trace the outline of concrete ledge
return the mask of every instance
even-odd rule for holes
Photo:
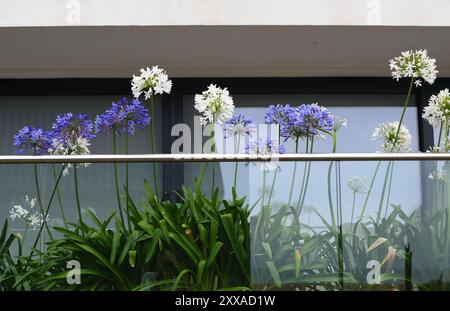
[[[72,26],[118,26],[225,25],[342,25],[353,26],[374,25],[397,26],[449,26],[450,1],[444,0],[423,1],[419,0],[262,0],[108,0],[0,0],[0,27]]]

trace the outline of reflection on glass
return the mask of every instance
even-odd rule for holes
[[[213,163],[186,163],[196,174],[196,180],[167,199],[159,200],[154,196],[151,183],[132,178],[124,223],[118,215],[112,164],[93,164],[87,169],[79,169],[79,191],[83,212],[83,225],[79,220],[71,171],[57,183],[53,174],[54,167],[58,177],[63,165],[38,165],[43,205],[49,209],[48,218],[52,236],[30,216],[39,213],[34,180],[13,175],[19,168],[27,175],[32,176],[33,165],[0,165],[3,182],[1,218],[9,221],[9,231],[17,237],[9,249],[12,265],[18,268],[18,258],[27,258],[33,252],[31,264],[40,263],[35,276],[43,279],[41,283],[25,277],[23,287],[61,289],[88,288],[97,289],[218,289],[347,290],[449,290],[450,264],[450,215],[448,178],[450,169],[447,161],[408,161],[316,162],[297,162],[297,172],[293,177],[293,162],[277,162],[269,164],[260,162],[238,163],[237,193],[231,189],[212,187]],[[81,285],[66,284],[67,260],[78,260],[87,272]],[[130,172],[145,172],[151,178],[151,164],[129,164]],[[119,181],[124,182],[124,164],[119,164]],[[120,189],[120,198],[125,205],[125,188]],[[13,271],[1,266],[0,272],[7,274]],[[58,275],[57,279],[45,278],[41,275]],[[230,199],[222,195],[228,191],[232,193]]]

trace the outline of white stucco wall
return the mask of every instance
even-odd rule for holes
[[[0,27],[28,26],[105,25],[140,25],[144,26],[161,25],[380,25],[403,26],[449,26],[450,0],[444,0],[280,0],[0,0]]]

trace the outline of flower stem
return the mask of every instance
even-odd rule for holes
[[[392,161],[389,161],[386,171],[386,172],[383,184],[381,196],[377,213],[376,223],[380,223],[379,222],[381,219],[381,213],[384,201],[385,194],[388,180],[390,174],[391,164],[392,166]]]
[[[396,135],[394,141],[394,145],[395,145],[398,139],[399,134],[400,130],[407,107],[409,103],[412,92],[412,90],[415,78],[413,77],[412,76],[410,83],[406,99],[404,103],[403,108],[399,122],[398,129],[397,127]]]
[[[331,181],[331,176],[333,164],[335,162],[331,161],[330,161],[328,169],[327,178],[327,186],[328,196],[330,215],[333,227],[337,226],[336,225],[335,217],[334,212],[332,196]],[[325,132],[327,133],[332,137],[333,145],[332,149],[332,153],[336,153],[336,134],[335,132],[331,133],[329,132]]]
[[[251,247],[252,258],[255,258],[255,255],[257,250],[257,246],[261,245],[261,243],[265,241],[263,241],[264,237],[264,233],[262,231],[262,226],[265,222],[264,218],[265,214],[264,201],[264,192],[266,176],[266,172],[267,171],[263,170],[262,194],[261,197],[261,209],[258,214],[257,219],[253,232],[253,238],[251,241],[252,246]],[[257,237],[261,237],[260,241]]]
[[[122,225],[124,228],[125,230],[125,224],[121,202],[119,186],[118,170],[117,163],[114,163],[115,186],[116,190],[116,195],[118,206],[119,213]],[[116,133],[117,132],[113,131],[113,150],[114,154],[117,154],[117,150]]]
[[[40,189],[38,174],[38,169],[37,164],[34,164],[34,171],[35,183],[38,201],[39,202],[40,212],[43,217],[44,215],[43,205],[42,201]],[[48,233],[51,240],[53,240],[53,238],[48,225],[47,220],[44,216],[43,221],[44,225]],[[35,156],[37,153],[35,147],[34,154]]]
[[[272,185],[268,200],[267,205],[270,205],[271,199],[273,194],[275,182],[276,182],[277,175],[278,169],[275,169],[274,175],[272,183]]]
[[[305,187],[305,183],[307,171],[308,162],[305,161],[304,164],[304,168],[303,173],[302,182],[298,199],[297,204],[297,213],[299,208],[302,195],[304,187]],[[309,138],[307,135],[306,140],[306,144],[305,153],[308,153],[309,151]]]
[[[65,215],[64,209],[62,203],[62,199],[61,194],[59,189],[59,185],[58,185],[56,190],[58,202],[58,205],[60,209],[61,215],[63,219],[65,227],[67,228],[67,219]],[[55,164],[52,164],[52,171],[55,183],[56,183],[57,177]]]
[[[155,154],[155,148],[156,150],[154,135],[154,120],[155,122],[154,115],[154,95],[151,95],[150,100],[150,108],[151,120],[150,124],[151,136],[151,148],[152,154]],[[158,194],[157,177],[157,173],[156,168],[157,170],[156,164],[154,161],[152,164],[153,168],[153,172],[154,186],[156,196]]]
[[[125,164],[126,191],[125,196],[126,194],[126,201],[125,199],[127,215],[128,227],[131,232],[131,224],[129,212],[129,164],[127,161]],[[129,155],[129,142],[128,125],[128,121],[126,122],[125,141],[125,153]]]
[[[277,176],[278,168],[275,169],[275,170],[273,179],[271,189],[268,200],[267,204],[269,207],[273,193],[276,180]],[[281,143],[281,137],[279,127],[278,125],[278,145],[282,144]]]
[[[295,161],[294,164],[293,174],[292,177],[290,190],[288,200],[288,206],[292,205],[291,204],[291,202],[295,180],[297,168],[297,161]],[[299,139],[297,137],[296,142],[295,153],[299,153],[298,152]]]
[[[342,224],[340,224],[338,230],[339,230],[338,235],[338,264],[339,278],[339,282],[342,289],[343,289],[344,285],[344,270],[343,251],[343,235]]]
[[[263,210],[264,206],[265,196],[266,188],[265,190],[266,186],[266,172],[264,169],[263,173],[262,194],[261,207]]]
[[[208,163],[207,162],[203,162],[201,165],[199,173],[199,177],[198,182],[200,187],[202,184],[203,180],[207,167]]]
[[[449,119],[450,118],[446,117],[445,124],[445,131],[444,148],[445,152],[448,152],[449,144],[448,145],[449,128]]]
[[[351,218],[351,223],[350,221],[351,227],[353,227],[354,213],[355,208],[356,196],[356,191],[353,191],[352,209]]]
[[[377,164],[377,165],[372,178],[364,203],[360,216],[361,221],[363,217],[368,203],[369,198],[373,188],[374,182],[375,180],[381,164],[380,160]]]
[[[307,167],[307,173],[306,177],[305,186],[303,190],[303,195],[300,204],[297,208],[299,217],[300,217],[302,208],[303,208],[304,202],[305,200],[308,187],[310,174],[311,166],[311,162],[307,162],[308,166]],[[311,141],[310,152],[308,153],[313,153],[314,140],[314,136],[312,138],[311,136]]]
[[[235,163],[234,174],[234,184],[233,184],[235,189],[236,189],[237,181],[238,166],[238,162]],[[238,154],[240,150],[240,143],[241,135],[238,135],[237,150]]]
[[[215,163],[212,163],[212,176],[211,191],[211,195],[213,195],[215,186],[215,170],[216,166]],[[214,153],[215,151],[215,134],[214,123],[212,123],[212,129],[211,138],[213,142],[212,143],[211,151]]]
[[[79,193],[78,182],[77,169],[77,165],[78,164],[74,163],[73,164],[74,170],[73,168],[74,174],[74,183],[76,200],[77,210],[78,210],[79,220],[80,224],[83,224],[81,209],[80,198]]]
[[[395,162],[392,162],[390,174],[389,181],[387,197],[386,201],[385,212],[385,218],[387,218],[387,214],[389,205],[391,192],[392,182],[394,168]]]
[[[441,120],[440,125],[440,127],[438,139],[438,143],[437,146],[440,147],[441,143],[442,132],[443,130],[443,124]]]
[[[48,215],[49,211],[51,205],[55,194],[62,176],[63,174],[63,172],[67,164],[64,164],[64,165],[59,174],[54,187],[44,215],[44,219],[46,219]],[[36,247],[42,233],[43,229],[44,226],[41,225],[37,236],[33,245],[28,259],[30,260]]]

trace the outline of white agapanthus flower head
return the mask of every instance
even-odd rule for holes
[[[409,51],[402,52],[400,56],[394,58],[389,61],[389,66],[391,70],[392,77],[398,81],[401,78],[415,78],[414,82],[416,86],[421,86],[422,80],[421,82],[421,78],[430,84],[433,84],[439,71],[436,70],[435,59],[429,58],[427,50],[411,50]]]
[[[16,204],[11,208],[10,212],[10,217],[12,221],[19,219],[25,222],[29,226],[33,228],[40,227],[43,223],[44,215],[40,212],[37,211],[33,212],[36,204],[36,198],[31,199],[26,195],[25,200],[26,207],[24,207],[20,204]],[[50,219],[47,215],[47,221]]]
[[[429,100],[428,105],[423,110],[422,117],[427,120],[430,125],[436,127],[443,123],[446,119],[450,117],[450,92],[448,88],[442,90],[436,95],[432,95]]]
[[[13,222],[16,218],[21,219],[25,218],[28,216],[29,212],[28,210],[22,207],[22,205],[18,204],[12,207],[10,211],[10,217]]]
[[[222,125],[226,121],[232,117],[234,112],[234,103],[232,98],[226,88],[221,88],[213,84],[209,85],[207,90],[202,92],[202,94],[195,94],[195,109],[203,116],[199,119],[202,125],[213,124],[217,124]]]
[[[428,178],[432,180],[438,181],[441,182],[446,182],[447,180],[447,174],[445,170],[438,168],[438,169],[429,174]]]
[[[357,176],[350,178],[347,182],[347,184],[351,191],[355,193],[366,193],[368,190],[365,179],[358,176]]]
[[[333,131],[335,131],[335,132],[341,129],[342,128],[346,128],[348,125],[348,120],[345,118],[337,116],[334,116]]]
[[[372,136],[372,141],[379,140],[383,140],[382,148],[384,152],[410,152],[411,150],[412,139],[409,130],[403,125],[401,125],[398,135],[397,140],[396,139],[397,130],[400,122],[397,121],[393,122],[386,122],[381,124],[374,129]]]
[[[89,140],[83,137],[77,137],[75,142],[68,141],[62,142],[58,139],[54,139],[52,143],[52,147],[48,149],[49,154],[56,155],[86,155],[90,154],[89,148],[90,144]],[[63,171],[63,176],[67,176],[69,173],[69,169],[73,166],[67,163]],[[78,164],[87,167],[91,164],[89,163],[84,163],[82,164]]]
[[[141,74],[137,76],[133,75],[131,83],[131,89],[134,97],[138,99],[142,93],[145,99],[149,99],[152,95],[156,94],[171,93],[172,83],[164,69],[157,67],[159,66],[154,66],[151,68],[147,67],[146,69],[140,69]]]

